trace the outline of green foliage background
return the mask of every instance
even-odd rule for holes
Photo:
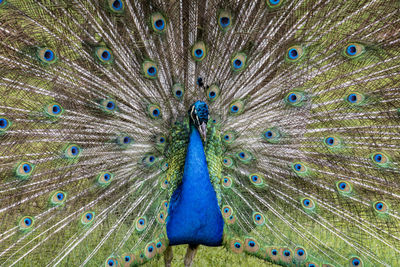
[[[240,254],[235,254],[229,251],[222,247],[212,247],[200,246],[198,251],[194,260],[193,267],[206,267],[210,266],[215,267],[223,267],[227,266],[232,267],[247,266],[251,267],[268,266],[279,266],[274,264],[270,263],[244,253]],[[180,246],[173,246],[174,258],[173,257],[172,267],[184,267],[184,258],[186,251],[187,247],[185,244]],[[157,259],[149,262],[143,265],[147,267],[154,266],[165,266],[163,256]]]

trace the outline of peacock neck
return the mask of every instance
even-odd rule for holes
[[[224,224],[214,189],[210,181],[206,158],[203,145],[200,134],[196,127],[191,124],[191,129],[185,162],[183,177],[181,185],[175,191],[170,201],[169,214],[167,225],[167,234],[171,245],[186,244],[191,244],[195,245],[200,244],[211,246],[220,246],[222,241],[223,224]]]

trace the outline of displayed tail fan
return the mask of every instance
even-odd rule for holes
[[[241,254],[283,266],[400,266],[400,1],[290,0],[149,0],[0,0],[0,266],[119,266],[154,265],[157,258],[165,257],[166,266],[172,265],[172,245],[189,244],[184,266],[196,263],[195,255],[198,245],[224,246],[227,250],[219,256],[226,259],[226,265],[234,264],[232,254]]]

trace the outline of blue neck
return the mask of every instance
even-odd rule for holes
[[[170,199],[169,214],[167,224],[167,234],[171,245],[186,244],[190,244],[194,245],[201,244],[209,246],[217,246],[221,245],[224,222],[220,210],[214,189],[210,181],[206,158],[201,138],[197,129],[191,125],[191,132],[185,161],[184,172],[182,182],[175,191]]]

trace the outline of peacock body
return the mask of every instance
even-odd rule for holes
[[[152,265],[164,254],[166,267],[171,265],[173,245],[189,244],[184,266],[191,266],[198,246],[224,246],[228,250],[219,257],[233,254],[248,255],[283,266],[400,266],[400,3],[396,0],[363,0],[359,1],[331,0],[260,0],[256,1],[210,0],[201,1],[173,0],[130,1],[125,0],[0,0],[0,266],[120,266]]]

